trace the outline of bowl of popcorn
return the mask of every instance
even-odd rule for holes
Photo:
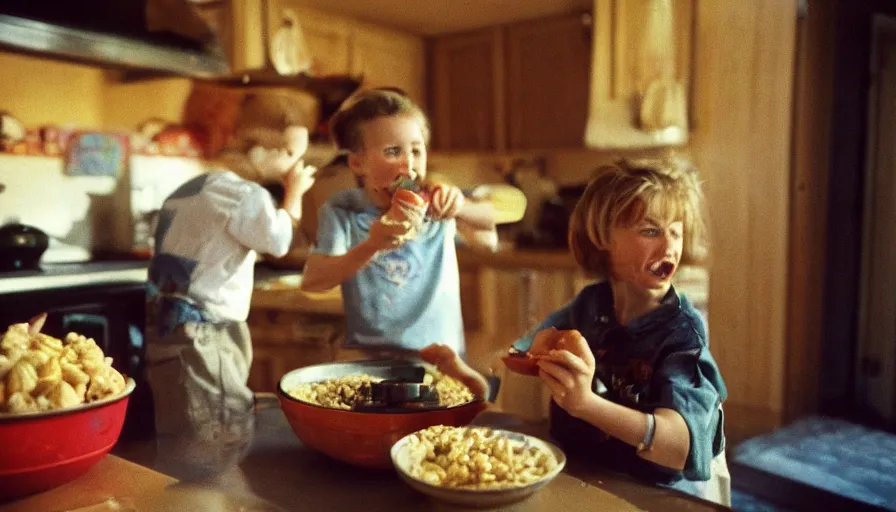
[[[70,481],[85,473],[108,453],[117,441],[122,428],[129,396],[135,386],[133,379],[126,378],[112,367],[112,362],[92,339],[73,333],[59,339],[40,332],[41,321],[11,325],[0,339],[0,459],[0,501],[48,490]]]
[[[565,454],[556,446],[534,437],[515,432],[484,427],[459,427],[436,425],[410,434],[396,442],[390,450],[391,460],[401,478],[414,489],[439,501],[467,507],[485,508],[500,507],[521,501],[538,492],[562,471],[566,463]]]
[[[433,425],[468,425],[485,407],[485,400],[474,397],[468,388],[458,381],[439,372],[432,366],[420,361],[382,360],[329,363],[301,368],[288,373],[281,379],[278,392],[281,407],[292,429],[303,444],[332,458],[357,466],[386,469],[391,468],[390,450],[394,443],[408,434]]]

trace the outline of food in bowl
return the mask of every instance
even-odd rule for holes
[[[336,409],[351,410],[360,402],[367,400],[370,394],[371,385],[386,380],[382,377],[378,377],[362,373],[357,373],[349,375],[331,378],[321,381],[306,383],[299,383],[285,390],[289,396],[308,403]],[[423,385],[430,386],[435,390],[438,396],[439,405],[443,407],[452,407],[473,401],[473,394],[463,383],[428,366],[423,381]]]
[[[487,406],[481,397],[452,407],[428,406],[421,408],[392,404],[348,410],[318,405],[295,397],[285,390],[294,390],[305,384],[315,384],[337,378],[360,374],[368,375],[377,380],[393,381],[410,380],[417,382],[426,378],[420,372],[420,367],[430,372],[435,369],[420,361],[394,360],[365,361],[327,363],[295,369],[283,376],[278,387],[278,396],[282,410],[293,431],[304,446],[322,453],[334,459],[362,467],[389,469],[393,466],[389,452],[395,443],[407,435],[430,426],[440,424],[458,426],[469,424]]]
[[[536,482],[551,474],[558,467],[558,461],[554,454],[537,446],[530,445],[485,427],[456,427],[437,425],[422,430],[408,436],[407,444],[410,466],[406,469],[411,476],[429,484],[444,487],[479,489],[491,489],[526,486]]]
[[[39,332],[42,318],[38,324],[18,323],[10,326],[0,340],[0,413],[30,413],[60,409],[98,401],[122,393],[127,385],[124,376],[112,367],[112,358],[107,357],[93,339],[71,332],[62,340]]]

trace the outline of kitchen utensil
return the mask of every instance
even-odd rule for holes
[[[394,444],[390,450],[390,457],[401,479],[414,489],[435,499],[447,503],[466,507],[485,508],[496,508],[519,502],[538,492],[552,481],[564,469],[566,462],[566,456],[558,447],[534,437],[511,431],[494,429],[494,433],[510,438],[514,443],[536,448],[552,453],[557,461],[557,466],[540,480],[524,486],[498,489],[466,489],[436,486],[418,479],[411,475],[410,469],[413,461],[409,447],[409,435],[402,438]]]
[[[116,443],[122,430],[129,398],[136,385],[129,377],[123,393],[102,400],[73,407],[42,412],[17,414],[0,413],[0,444],[2,451],[0,458],[0,502],[55,488],[77,478],[85,473],[106,455]]]
[[[29,270],[39,269],[40,258],[49,246],[49,238],[47,234],[35,227],[17,223],[12,223],[0,227],[0,271]]]
[[[290,396],[286,391],[301,383],[310,383],[361,373],[388,380],[394,380],[426,364],[419,361],[407,360],[379,360],[329,363],[305,367],[291,371],[281,378],[278,391],[281,407],[291,427],[302,443],[335,459],[354,465],[375,468],[389,468],[391,464],[389,450],[396,441],[408,434],[429,426],[441,424],[455,426],[468,425],[485,407],[485,401],[478,399],[460,406],[417,409],[412,407],[396,408],[362,408],[358,410],[334,409],[303,402]]]

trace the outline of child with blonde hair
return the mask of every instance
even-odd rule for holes
[[[703,217],[703,198],[695,170],[685,162],[666,160],[655,162],[624,162],[601,168],[580,199],[572,215],[568,234],[572,253],[581,268],[602,279],[584,288],[570,303],[548,316],[540,325],[514,343],[512,352],[523,352],[537,364],[537,375],[551,391],[550,432],[569,454],[611,470],[623,472],[650,483],[668,486],[724,504],[730,504],[730,481],[724,456],[724,443],[722,404],[728,393],[710,349],[703,319],[690,302],[676,291],[671,281],[682,264],[698,263],[706,257],[706,228]]]
[[[462,357],[465,350],[455,240],[458,230],[464,225],[470,245],[494,246],[497,239],[493,209],[486,203],[467,201],[459,188],[448,184],[432,184],[427,181],[427,146],[429,142],[429,124],[422,110],[400,91],[392,89],[374,89],[361,92],[348,100],[330,122],[331,134],[339,148],[348,153],[348,163],[360,187],[335,193],[319,211],[318,241],[306,264],[302,287],[306,291],[323,291],[341,285],[347,324],[346,347],[372,355],[388,355],[393,349],[415,352],[434,344],[443,344]]]

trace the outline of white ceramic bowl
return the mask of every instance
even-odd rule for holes
[[[554,469],[539,480],[523,486],[497,489],[467,489],[437,486],[425,482],[411,475],[410,468],[412,461],[408,443],[410,434],[402,438],[393,445],[390,452],[391,458],[396,469],[401,478],[414,489],[435,499],[443,502],[467,507],[484,508],[495,508],[519,502],[538,492],[549,483],[565,468],[566,456],[558,447],[535,437],[505,430],[493,429],[496,434],[506,436],[516,443],[529,447],[534,447],[553,454],[558,464]]]

